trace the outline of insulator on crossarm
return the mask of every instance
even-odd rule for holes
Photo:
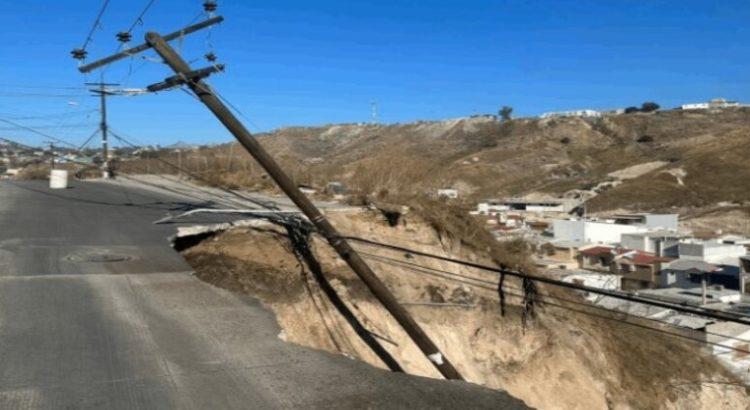
[[[218,7],[217,1],[213,0],[206,0],[203,4],[203,6],[204,10],[208,13],[212,13],[216,11]]]
[[[122,43],[129,43],[132,38],[132,37],[131,33],[127,32],[120,32],[116,34],[116,36],[117,40]]]
[[[79,60],[83,60],[85,59],[87,55],[87,51],[83,49],[79,48],[78,48],[71,50],[71,54],[73,58]]]
[[[212,63],[216,61],[217,60],[217,56],[212,52],[210,52],[205,55],[205,59],[210,62]]]

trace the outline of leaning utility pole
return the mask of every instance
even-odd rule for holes
[[[117,86],[118,84],[99,82],[100,83],[86,83],[86,85],[99,86],[99,89],[90,89],[91,92],[100,97],[100,112],[101,116],[100,127],[100,131],[102,135],[102,158],[103,162],[102,167],[102,174],[104,179],[108,179],[112,176],[111,173],[109,157],[108,134],[107,114],[106,103],[106,98],[111,95],[115,95],[116,94],[106,89],[107,86]]]
[[[163,37],[157,33],[151,32],[146,35],[147,44],[130,49],[142,51],[152,47],[174,71],[177,75],[169,78],[163,83],[165,87],[178,82],[189,87],[199,99],[235,137],[242,145],[265,170],[283,191],[308,218],[327,241],[366,285],[372,293],[392,315],[426,356],[446,379],[463,379],[456,368],[445,358],[436,345],[361,257],[337,231],[316,206],[303,194],[292,180],[221,100],[209,85],[201,80],[209,74],[205,70],[193,70],[188,63],[166,42],[177,37],[173,33]],[[91,67],[98,67],[124,57],[116,54],[78,69],[83,72],[89,71]],[[180,32],[186,32],[189,28],[185,28]],[[222,17],[215,17],[220,22]],[[205,26],[208,21],[200,24]]]

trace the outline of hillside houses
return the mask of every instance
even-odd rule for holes
[[[553,239],[541,248],[539,255],[540,265],[564,270],[577,269],[619,275],[621,289],[635,291],[644,289],[681,288],[716,286],[735,291],[745,290],[745,275],[750,267],[750,240],[737,236],[726,236],[709,240],[701,240],[678,231],[678,214],[658,214],[636,213],[613,215],[607,218],[591,219],[560,219],[554,221],[552,231]]]
[[[723,98],[715,98],[708,102],[702,103],[696,103],[684,104],[679,107],[683,110],[697,110],[720,109],[738,107],[741,105],[739,102],[733,101],[729,101]]]
[[[497,215],[509,211],[536,213],[568,213],[574,210],[580,204],[576,200],[560,198],[539,198],[535,199],[517,198],[507,198],[503,199],[489,199],[477,204],[477,210],[473,213],[481,215]]]

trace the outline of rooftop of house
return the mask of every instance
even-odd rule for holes
[[[659,257],[652,253],[636,250],[617,249],[617,253],[619,254],[618,258],[618,262],[625,264],[636,265],[651,265],[659,263],[672,261],[673,259],[669,258]]]
[[[702,261],[698,260],[692,260],[678,259],[669,263],[666,268],[671,271],[696,272],[713,272],[718,270],[721,268],[719,266]]]
[[[607,254],[611,254],[615,251],[613,247],[603,246],[593,246],[585,249],[581,249],[580,253],[585,256],[593,257],[602,255]]]
[[[639,295],[644,297],[668,302],[678,304],[685,304],[693,306],[702,306],[702,289],[698,287],[689,289],[674,288],[652,289],[638,291]],[[741,297],[738,291],[725,289],[720,286],[709,286],[706,293],[707,304],[739,302]]]
[[[558,240],[560,241],[556,241],[548,242],[548,244],[553,246],[556,248],[575,249],[577,250],[583,248],[590,247],[594,245],[593,243],[578,241]]]
[[[677,232],[672,230],[655,230],[653,231],[643,232],[629,233],[621,234],[624,236],[637,237],[660,238],[675,238],[677,239],[687,237]]]
[[[719,274],[736,275],[740,273],[741,271],[740,267],[735,263],[709,263],[698,260],[691,260],[679,259],[672,262],[664,269],[675,272],[694,273],[705,272]]]
[[[621,219],[642,219],[648,216],[673,216],[678,214],[667,214],[655,213],[641,212],[636,213],[628,213],[616,214],[612,215],[612,218]]]

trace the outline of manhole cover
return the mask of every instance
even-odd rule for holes
[[[70,255],[67,259],[72,261],[79,262],[105,263],[122,262],[128,261],[132,259],[130,256],[120,254],[100,253],[93,253],[91,254],[84,254]]]

